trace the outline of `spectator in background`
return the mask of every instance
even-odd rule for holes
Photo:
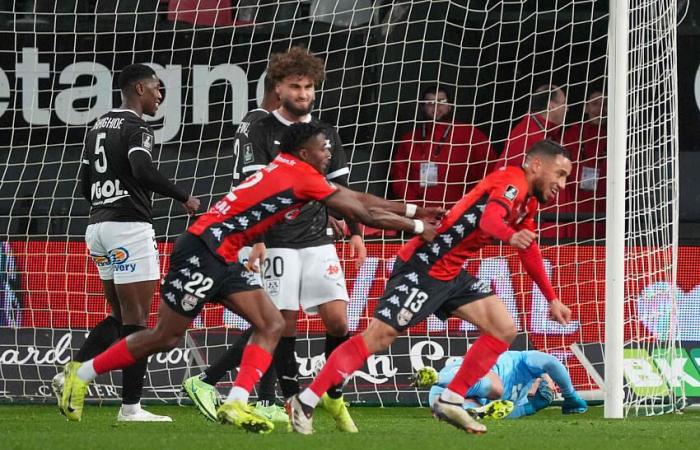
[[[513,128],[509,134],[501,159],[505,160],[505,165],[521,166],[524,159],[525,152],[536,142],[546,139],[561,143],[562,139],[563,126],[567,110],[567,98],[561,88],[555,85],[542,85],[537,88],[531,97],[530,112]]]
[[[401,138],[393,159],[390,176],[392,189],[397,198],[424,206],[432,206],[449,208],[489,172],[495,157],[487,137],[475,126],[453,121],[450,94],[444,87],[431,86],[422,93],[421,100],[421,120],[413,130],[404,134]]]
[[[514,126],[509,134],[504,150],[499,161],[499,165],[522,166],[526,150],[538,141],[549,139],[561,144],[563,136],[563,126],[568,108],[566,95],[558,85],[541,85],[532,94],[529,113],[518,123]],[[545,238],[563,238],[568,237],[570,228],[565,221],[540,222],[540,237]],[[574,212],[567,196],[567,190],[562,190],[550,204],[542,206],[541,213],[548,215]]]
[[[564,144],[571,153],[574,164],[572,175],[572,180],[566,189],[567,196],[573,203],[574,209],[577,214],[576,224],[570,231],[568,237],[583,238],[603,238],[605,234],[605,219],[595,219],[595,214],[605,214],[607,158],[606,160],[607,138],[607,131],[606,127],[607,109],[606,100],[601,90],[597,89],[590,92],[586,100],[584,112],[585,118],[583,122],[576,123],[567,129],[564,135]]]

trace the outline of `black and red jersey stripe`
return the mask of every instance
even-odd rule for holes
[[[310,201],[324,199],[336,192],[337,188],[326,180],[324,176],[312,166],[289,154],[281,153],[268,165],[249,177],[221,199],[192,225],[188,228],[188,232],[200,238],[214,253],[229,263],[238,261],[238,252],[276,224],[285,219],[293,219],[299,212],[302,206]]]
[[[493,237],[479,228],[479,222],[489,202],[496,202],[507,210],[507,224],[515,229],[528,228],[534,230],[534,218],[539,204],[534,197],[528,195],[528,187],[523,170],[518,167],[509,166],[491,173],[460,200],[446,215],[438,229],[438,234],[431,244],[418,237],[414,237],[399,250],[398,257],[402,260],[422,268],[432,277],[443,280],[451,280],[459,274],[466,259],[473,257],[479,250],[493,241]]]

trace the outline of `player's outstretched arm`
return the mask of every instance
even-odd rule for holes
[[[533,241],[527,248],[518,250],[518,254],[525,270],[528,274],[538,286],[549,303],[550,314],[554,320],[563,325],[568,324],[571,319],[571,310],[559,300],[546,272],[540,249],[537,243]],[[521,229],[519,232],[526,231]]]
[[[337,184],[337,192],[324,200],[325,204],[349,219],[376,228],[413,232],[420,235],[425,241],[432,242],[437,233],[435,226],[425,221],[417,219],[411,219],[397,215],[397,214],[377,206],[371,207],[362,202],[356,192],[350,190]]]
[[[538,374],[547,373],[565,396],[573,395],[575,392],[571,378],[565,366],[554,356],[538,351],[525,352],[525,362],[532,373]]]
[[[410,218],[425,219],[431,221],[435,221],[440,220],[445,213],[444,208],[431,207],[425,208],[412,204],[408,204],[396,201],[390,201],[370,194],[352,191],[356,196],[358,200],[368,208],[378,208],[392,213]]]
[[[149,153],[141,151],[134,151],[129,154],[129,160],[134,178],[143,186],[152,191],[177,200],[183,203],[184,207],[189,214],[195,214],[200,204],[198,199],[190,195],[174,184],[166,177],[159,172],[152,163],[151,158]]]

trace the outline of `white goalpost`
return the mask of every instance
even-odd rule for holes
[[[629,415],[650,415],[682,409],[685,405],[685,386],[683,369],[676,362],[684,357],[679,354],[679,311],[676,285],[678,266],[678,105],[676,46],[677,5],[675,1],[655,2],[638,0],[626,2],[611,2],[609,43],[610,53],[610,134],[608,158],[608,175],[606,268],[605,418],[621,418]],[[644,287],[641,297],[654,305],[631,311],[627,306],[633,294],[643,284],[654,288]],[[634,313],[647,323],[654,323],[652,335],[646,334],[651,330],[628,327]],[[646,371],[650,364],[661,368],[662,377]]]
[[[131,0],[96,2],[27,0],[0,3],[0,368],[0,402],[51,402],[50,379],[82,343],[88,331],[108,313],[95,268],[87,257],[83,236],[89,208],[76,189],[83,137],[100,115],[121,103],[115,81],[121,68],[135,62],[151,64],[162,81],[164,100],[151,123],[156,133],[158,169],[202,200],[203,209],[228,191],[233,177],[234,137],[239,121],[262,99],[264,70],[271,55],[301,44],[326,62],[326,81],[318,87],[314,114],[337,127],[350,163],[350,187],[385,197],[449,207],[489,171],[516,160],[525,146],[545,137],[559,142],[571,151],[575,169],[564,193],[538,217],[546,268],[562,301],[571,307],[575,318],[566,328],[548,318],[546,299],[524,272],[514,251],[501,244],[490,245],[465,267],[490,284],[512,314],[519,333],[512,348],[541,350],[557,357],[569,368],[576,389],[588,400],[605,402],[605,417],[615,418],[672,411],[683,408],[687,383],[682,367],[689,356],[678,346],[682,336],[694,336],[677,302],[676,272],[693,267],[678,251],[678,85],[676,77],[676,0],[579,1],[413,0],[409,1]],[[425,404],[428,393],[411,387],[409,376],[425,364],[441,369],[448,358],[462,355],[478,333],[473,325],[453,319],[443,323],[434,317],[400,337],[387,352],[374,356],[346,385],[346,399],[357,404]],[[151,357],[144,400],[178,402],[182,380],[213,362],[248,325],[243,319],[212,303],[194,323],[178,349]],[[370,320],[405,236],[365,229],[368,259],[357,268],[344,241],[337,244],[349,288],[348,316],[351,333],[361,332]],[[302,385],[324,364],[324,329],[319,317],[300,315],[297,350]],[[154,223],[165,272],[174,239],[185,229],[189,221],[177,203],[155,196]],[[118,400],[121,374],[100,377],[88,393],[91,401]],[[448,98],[437,101],[423,94],[432,87],[444,90]],[[447,110],[443,117],[430,116],[429,108]],[[148,325],[155,324],[158,295]],[[230,376],[219,385],[222,393],[230,384]],[[561,114],[560,89],[568,112]]]

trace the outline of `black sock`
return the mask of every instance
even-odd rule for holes
[[[331,354],[339,346],[350,338],[350,334],[340,337],[333,336],[326,333],[325,346],[325,356],[327,361]],[[343,384],[333,386],[327,391],[328,397],[335,399],[340,398],[342,395]]]
[[[295,348],[296,336],[290,337],[282,337],[279,342],[273,357],[274,363],[282,393],[285,399],[289,398],[299,393],[300,389],[298,381],[298,368],[295,355]]]
[[[108,316],[95,326],[90,332],[88,336],[74,358],[78,362],[84,362],[92,359],[110,347],[114,342],[118,340],[121,334],[121,322],[112,316]]]
[[[144,381],[147,368],[148,357],[137,360],[133,365],[122,369],[122,402],[125,406],[139,403],[141,398]],[[139,325],[124,325],[122,328],[122,336],[124,337],[147,328]]]
[[[214,386],[223,378],[226,373],[239,365],[242,359],[244,349],[254,331],[253,327],[249,327],[245,332],[241,334],[236,342],[213,364],[207,368],[200,378],[206,383]]]
[[[258,401],[268,405],[274,404],[276,399],[276,393],[275,386],[277,375],[273,364],[272,364],[260,379],[258,387]]]

